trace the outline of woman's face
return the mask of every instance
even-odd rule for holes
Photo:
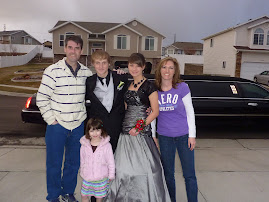
[[[173,75],[174,77],[175,71],[174,62],[170,61],[167,61],[161,68],[161,74],[162,80],[170,80],[172,81],[173,79]]]
[[[129,63],[128,65],[129,73],[134,77],[141,76],[143,73],[143,69],[144,71],[145,65],[144,67],[140,67],[140,66],[134,63]]]

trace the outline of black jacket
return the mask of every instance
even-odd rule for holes
[[[105,129],[106,129],[108,134],[110,135],[111,139],[110,141],[112,145],[113,151],[115,151],[120,133],[122,129],[122,124],[124,116],[125,111],[124,100],[124,94],[128,87],[128,79],[127,75],[119,75],[112,71],[112,76],[114,87],[114,96],[112,109],[109,113],[99,100],[94,93],[94,90],[96,86],[97,74],[87,78],[86,83],[86,93],[85,97],[86,103],[87,117],[86,121],[91,118],[96,117],[94,118],[99,118],[103,121]],[[121,81],[125,83],[121,89],[118,87]]]

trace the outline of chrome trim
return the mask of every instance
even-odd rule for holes
[[[258,117],[269,116],[269,114],[195,114],[195,116],[200,117],[198,116],[203,116],[210,117],[208,116],[221,117],[219,116],[228,117],[240,117],[238,116],[243,117],[243,116]]]
[[[265,101],[269,101],[269,97],[268,99],[266,98],[250,98],[234,97],[192,97],[192,99],[232,99],[230,100],[234,99],[235,100],[242,99],[243,101],[248,100],[252,100]]]
[[[29,113],[42,113],[39,111],[31,111],[23,109],[22,112]]]

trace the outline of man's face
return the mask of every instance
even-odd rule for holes
[[[107,60],[108,59],[96,59],[95,61],[94,59],[93,65],[95,69],[98,76],[104,78],[107,76],[108,72],[109,64]]]
[[[72,63],[76,63],[79,59],[82,53],[81,45],[76,43],[76,42],[69,40],[71,41],[68,41],[66,46],[64,47],[64,51],[66,54],[67,59],[67,63],[71,65]]]

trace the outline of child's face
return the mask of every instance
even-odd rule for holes
[[[92,140],[95,139],[100,139],[101,137],[101,133],[102,133],[101,129],[97,129],[93,130],[92,127],[89,131],[89,134]]]

